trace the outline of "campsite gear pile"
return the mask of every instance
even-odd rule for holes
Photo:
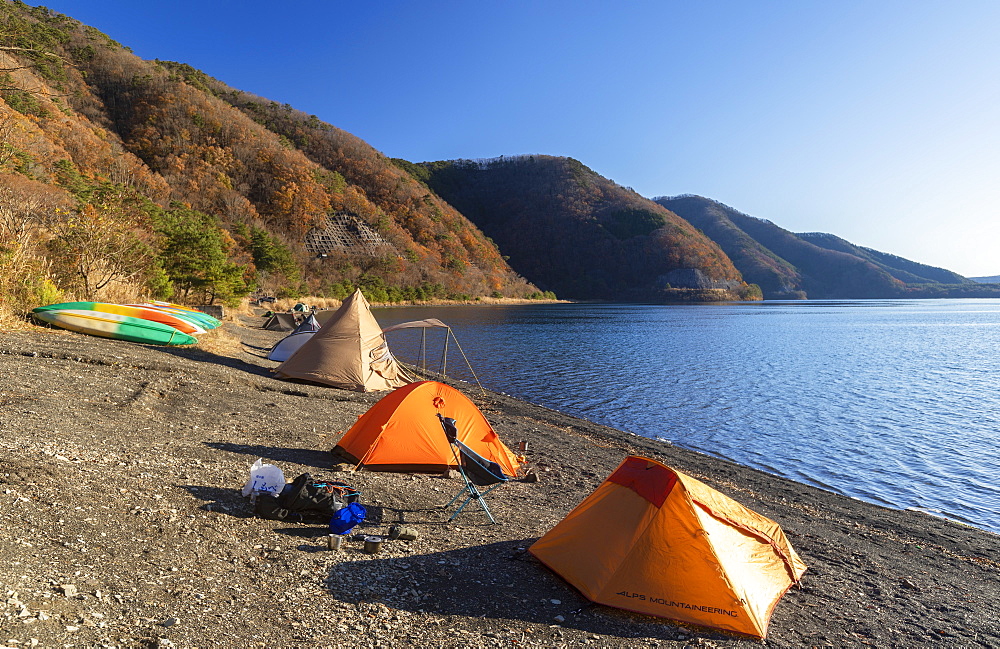
[[[306,473],[286,484],[281,468],[258,459],[251,468],[250,475],[243,489],[243,496],[251,496],[255,516],[263,519],[290,522],[328,521],[329,534],[325,537],[328,549],[339,551],[356,527],[365,521],[367,514],[366,508],[358,502],[360,492],[346,483],[338,481],[321,481]],[[415,529],[399,525],[394,525],[389,528],[387,536],[373,535],[362,533],[354,536],[363,543],[363,551],[369,554],[380,553],[384,540],[413,541],[419,536]]]
[[[366,512],[364,507],[357,502],[360,494],[357,490],[343,482],[335,481],[321,481],[314,479],[311,474],[306,473],[300,475],[290,483],[282,485],[280,491],[271,491],[269,484],[267,489],[254,492],[254,514],[263,519],[296,522],[311,520],[331,521],[331,533],[346,533],[334,528],[334,521],[349,522],[348,531],[364,519]],[[337,522],[338,529],[342,523]],[[349,514],[341,514],[346,510]]]

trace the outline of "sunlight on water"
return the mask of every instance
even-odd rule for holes
[[[508,307],[413,307],[375,310],[381,326],[434,316],[451,325],[484,386],[637,434],[655,437],[853,497],[893,507],[921,509],[1000,533],[1000,489],[997,476],[1000,451],[1000,300],[903,300],[895,301],[824,301],[678,306],[614,305],[543,305]],[[394,354],[409,362],[418,360],[420,333],[408,330],[387,335]],[[444,335],[431,331],[427,338],[428,368],[439,370]],[[452,344],[447,361],[449,375],[472,380],[464,361]]]

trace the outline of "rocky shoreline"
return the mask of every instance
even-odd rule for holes
[[[330,450],[345,429],[381,396],[274,380],[265,351],[283,335],[259,329],[262,319],[244,316],[225,324],[214,340],[190,349],[151,347],[33,327],[0,333],[0,540],[6,560],[0,566],[0,647],[388,647],[759,646],[761,642],[591,604],[523,551],[595,488],[627,454],[648,455],[691,474],[780,524],[810,570],[776,607],[766,645],[777,647],[1000,647],[1000,536],[916,512],[889,510],[465,385],[459,386],[483,411],[509,447],[524,442],[538,482],[513,481],[489,500],[500,526],[473,509],[449,524],[441,507],[461,485],[438,475],[335,472]],[[258,520],[240,493],[251,463],[259,457],[279,465],[289,479],[306,472],[357,486],[371,515],[360,530],[379,535],[399,521],[419,532],[414,541],[386,541],[378,554],[365,554],[362,542],[350,539],[339,552],[326,548],[324,525]]]

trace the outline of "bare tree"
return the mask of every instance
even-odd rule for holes
[[[10,250],[24,249],[41,224],[59,211],[69,208],[69,201],[66,193],[46,184],[33,181],[17,174],[0,174],[0,247]]]

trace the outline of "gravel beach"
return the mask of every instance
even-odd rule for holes
[[[773,612],[767,647],[1000,647],[1000,536],[920,513],[883,508],[459,383],[511,449],[526,441],[528,465],[538,481],[513,481],[488,498],[499,526],[471,507],[451,524],[442,507],[462,485],[439,475],[337,471],[330,450],[348,427],[385,393],[361,393],[273,379],[265,353],[283,334],[260,329],[263,318],[238,315],[193,348],[152,347],[38,327],[0,333],[0,547],[0,647],[565,647],[752,647],[762,642],[594,605],[523,551],[593,490],[629,454],[647,455],[686,472],[780,524],[809,569]],[[365,554],[361,540],[349,539],[338,552],[327,549],[325,525],[258,520],[240,491],[258,457],[278,465],[289,480],[302,473],[347,482],[359,489],[370,516],[358,531],[381,535],[399,521],[419,532],[413,541],[385,541],[379,554]]]

